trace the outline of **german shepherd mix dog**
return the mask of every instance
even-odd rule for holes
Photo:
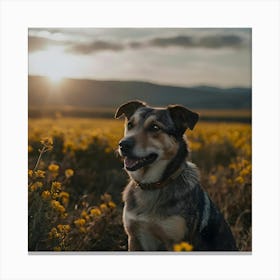
[[[188,154],[188,149],[184,134],[187,128],[193,129],[199,118],[198,114],[193,112],[182,106],[176,105],[171,105],[166,108],[153,108],[140,101],[131,101],[120,106],[114,116],[118,118],[123,115],[126,117],[124,138],[119,142],[119,153],[124,159],[124,167],[130,177],[130,181],[123,192],[124,207],[123,216],[124,227],[128,237],[128,251],[146,251],[173,250],[173,245],[185,241],[189,242],[196,251],[233,251],[237,250],[236,244],[230,229],[219,210],[215,206],[205,191],[201,188],[198,170],[193,163],[186,161]]]

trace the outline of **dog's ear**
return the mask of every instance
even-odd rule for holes
[[[171,117],[174,122],[176,127],[181,134],[183,134],[187,128],[193,130],[199,118],[199,115],[196,113],[182,106],[178,105],[170,105],[166,108],[169,110]]]
[[[121,105],[117,110],[115,114],[115,118],[118,118],[124,114],[127,119],[129,119],[134,113],[137,109],[141,107],[145,107],[147,105],[141,101],[136,100],[134,101],[130,101],[126,103]]]

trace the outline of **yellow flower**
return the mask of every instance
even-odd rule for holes
[[[70,225],[65,224],[67,225],[58,224],[60,225],[57,225],[57,230],[58,228],[59,232],[64,233],[66,233],[70,231]]]
[[[38,170],[34,172],[36,178],[44,178],[45,176],[45,171],[39,170]]]
[[[69,200],[68,198],[64,197],[62,197],[62,203],[66,208],[68,206]]]
[[[238,176],[235,180],[236,183],[240,184],[244,183],[244,179],[240,176]]]
[[[58,208],[60,204],[59,201],[55,200],[51,200],[51,205],[54,209],[58,210],[56,209]]]
[[[71,228],[70,225],[65,225],[65,229],[66,231],[70,231]]]
[[[181,251],[181,245],[179,244],[175,244],[173,247],[173,251],[177,251],[175,252]]]
[[[66,168],[65,173],[66,178],[69,178],[73,176],[74,174],[74,173],[73,169],[67,169]]]
[[[56,228],[54,226],[49,233],[49,237],[50,239],[55,238],[59,238],[60,235],[59,234]]]
[[[192,251],[193,249],[193,245],[189,244],[191,243],[186,242],[182,242],[178,244],[175,244],[173,247],[174,252],[175,251]]]
[[[63,197],[62,200],[63,205],[66,207],[67,207],[69,202],[69,198],[67,197]]]
[[[84,224],[85,226],[86,220],[82,218],[75,220],[74,223],[77,227],[82,227]]]
[[[28,170],[28,176],[31,177],[33,176],[33,170]]]
[[[61,247],[59,246],[57,246],[52,249],[55,251],[61,251]]]
[[[103,202],[100,206],[100,209],[104,211],[108,209],[107,205],[104,203]]]
[[[83,217],[87,216],[87,213],[84,209],[81,213],[81,217],[85,218]]]
[[[59,206],[58,204],[57,211],[60,212],[62,215],[66,210],[64,206],[60,204]]]
[[[37,189],[42,187],[43,186],[42,182],[36,182],[30,186],[30,190],[32,191],[36,191]]]
[[[110,208],[115,208],[116,206],[116,205],[113,201],[109,201],[108,205],[109,205]]]
[[[53,139],[50,137],[46,137],[44,138],[39,142],[42,144],[47,147],[49,147],[53,145]]]
[[[101,195],[101,200],[105,201],[103,202],[107,202],[111,201],[112,198],[110,194],[106,193],[103,194],[105,195]]]
[[[63,198],[66,197],[64,198],[69,198],[69,193],[62,191],[59,196]]]
[[[48,191],[43,191],[41,195],[41,197],[45,200],[49,200],[51,196],[51,193]]]
[[[87,231],[85,227],[80,227],[79,230],[81,233],[86,233]]]
[[[90,210],[90,214],[93,216],[97,216],[101,215],[101,212],[98,208],[94,208]]]
[[[58,172],[59,168],[59,165],[55,164],[51,164],[48,166],[48,170],[51,172]]]
[[[51,204],[52,208],[61,213],[62,214],[66,214],[64,213],[66,210],[63,205],[61,205],[59,201],[55,200],[51,200]]]
[[[31,153],[33,150],[32,146],[28,145],[28,153]]]
[[[61,183],[57,181],[53,181],[55,182],[52,182],[52,184],[51,188],[52,192],[57,192],[61,190]]]
[[[216,184],[217,180],[217,177],[214,175],[210,175],[209,179],[212,184]]]

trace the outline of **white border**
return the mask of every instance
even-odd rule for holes
[[[22,1],[1,1],[1,186],[1,244],[0,275],[2,279],[159,279],[279,279],[279,232],[279,103],[279,1],[273,1],[147,1],[102,1]],[[187,256],[117,255],[27,255],[27,207],[26,203],[27,129],[27,27],[92,27],[100,27],[253,27],[253,255],[193,255]]]

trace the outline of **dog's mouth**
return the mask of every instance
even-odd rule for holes
[[[125,167],[128,171],[135,171],[154,162],[157,158],[159,156],[155,153],[151,153],[151,154],[145,157],[130,157],[126,156],[124,159],[124,163]]]

